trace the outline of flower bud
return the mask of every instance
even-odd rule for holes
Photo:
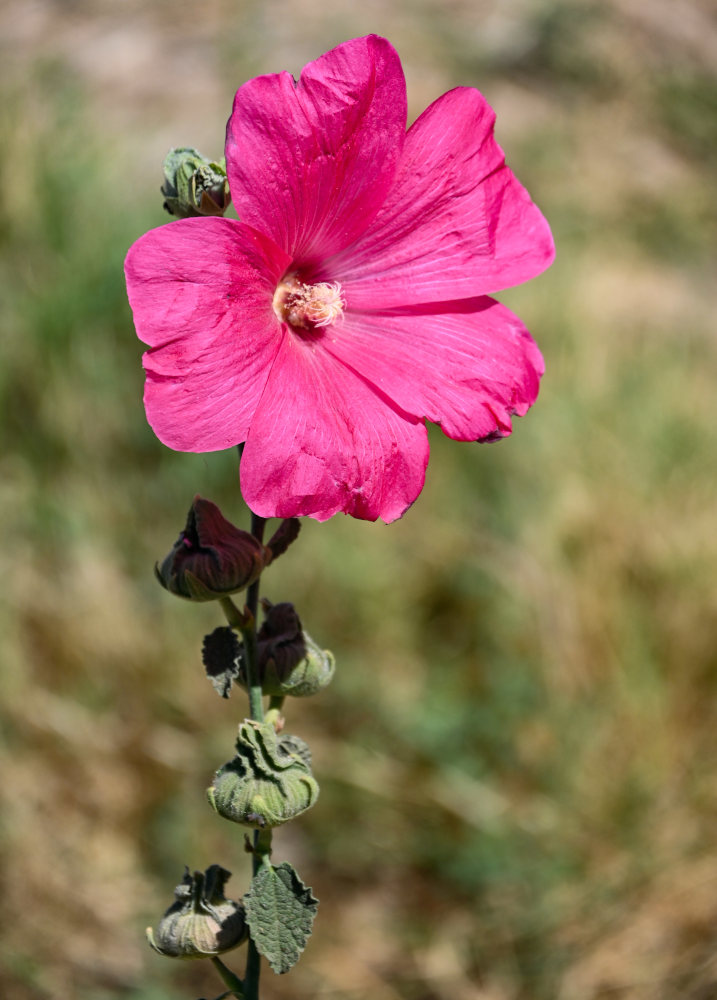
[[[192,876],[187,868],[182,882],[175,890],[175,900],[159,922],[156,933],[151,928],[147,929],[148,942],[153,949],[163,956],[190,959],[210,957],[230,950],[241,944],[249,936],[242,904],[225,898],[224,887],[231,873],[216,864],[210,866],[205,873],[195,871]]]
[[[230,195],[224,160],[218,162],[209,160],[195,149],[190,147],[171,148],[165,159],[163,166],[165,180],[160,192],[165,196],[164,207],[170,214],[181,218],[201,216],[222,216],[230,203]]]
[[[240,726],[236,744],[237,756],[217,771],[214,781],[207,794],[211,805],[219,814],[232,821],[252,827],[261,828],[279,826],[314,805],[319,793],[319,787],[311,772],[308,746],[297,737],[277,734],[273,726],[246,720]]]
[[[265,600],[263,604],[266,616],[257,636],[258,673],[263,692],[271,696],[306,697],[317,693],[328,685],[335,671],[335,659],[330,651],[321,649],[302,628],[300,620],[292,604],[285,602],[274,605]],[[239,683],[246,687],[243,665],[238,678]]]
[[[224,518],[217,505],[196,495],[189,511],[186,525],[169,553],[161,563],[155,566],[155,574],[164,588],[177,595],[194,601],[209,601],[244,589],[254,582],[271,559],[271,552],[249,533],[237,528]]]

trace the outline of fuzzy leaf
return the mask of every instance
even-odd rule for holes
[[[310,888],[306,887],[290,864],[284,862],[275,867],[267,863],[263,865],[252,880],[250,890],[243,898],[251,936],[258,950],[269,962],[274,972],[278,974],[286,973],[297,961],[310,936],[319,901],[313,896]]]
[[[202,658],[206,673],[215,689],[224,699],[229,697],[233,681],[240,675],[240,644],[233,630],[228,627],[219,627],[203,638]]]

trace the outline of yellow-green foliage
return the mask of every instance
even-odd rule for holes
[[[144,230],[162,222],[161,161],[170,146],[192,144],[218,157],[234,88],[250,75],[300,66],[343,38],[375,30],[390,37],[404,58],[413,115],[446,89],[460,84],[480,86],[498,111],[498,136],[516,170],[553,224],[559,257],[549,274],[502,297],[527,323],[545,352],[547,371],[540,401],[498,446],[458,445],[434,432],[426,490],[403,521],[388,527],[341,519],[310,524],[266,580],[270,600],[293,600],[306,628],[337,655],[337,678],[319,698],[290,702],[288,727],[310,744],[322,798],[310,812],[277,832],[275,860],[290,859],[322,902],[314,938],[289,982],[267,975],[261,995],[394,1000],[677,1000],[717,996],[717,344],[715,322],[717,40],[704,3],[472,3],[400,0],[394,4],[257,1],[239,4],[95,3],[6,5],[0,114],[0,426],[2,762],[0,995],[15,1000],[166,1000],[221,992],[211,967],[176,968],[148,951],[143,928],[155,924],[183,870],[218,863],[233,871],[232,892],[247,888],[248,866],[239,829],[218,819],[203,796],[215,768],[230,757],[244,694],[218,699],[200,667],[201,637],[222,621],[214,606],[186,607],[158,588],[151,569],[175,539],[194,493],[209,497],[245,527],[233,452],[191,457],[166,451],[144,423],[140,359],[121,276],[124,250]]]

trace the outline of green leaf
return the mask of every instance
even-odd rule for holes
[[[244,897],[244,905],[251,936],[260,954],[267,958],[274,972],[278,974],[286,973],[297,961],[310,935],[319,903],[289,863],[284,862],[276,867],[268,863],[264,864],[253,878],[249,892]]]

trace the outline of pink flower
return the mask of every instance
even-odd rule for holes
[[[511,433],[511,414],[524,415],[536,397],[544,362],[520,319],[487,295],[534,277],[551,263],[555,250],[547,223],[510,170],[493,136],[494,114],[478,90],[460,87],[443,95],[406,131],[406,89],[399,58],[385,38],[369,36],[344,43],[305,67],[297,84],[287,72],[251,79],[238,90],[227,129],[226,156],[232,199],[241,219],[193,218],[172,222],[144,235],[130,249],[126,263],[128,291],[138,335],[151,349],[144,355],[146,416],[161,441],[179,451],[206,452],[246,442],[241,462],[241,488],[249,507],[261,516],[312,516],[322,521],[341,511],[370,520],[399,518],[422,491],[428,457],[426,420],[437,422],[447,436],[462,441],[491,440]]]

